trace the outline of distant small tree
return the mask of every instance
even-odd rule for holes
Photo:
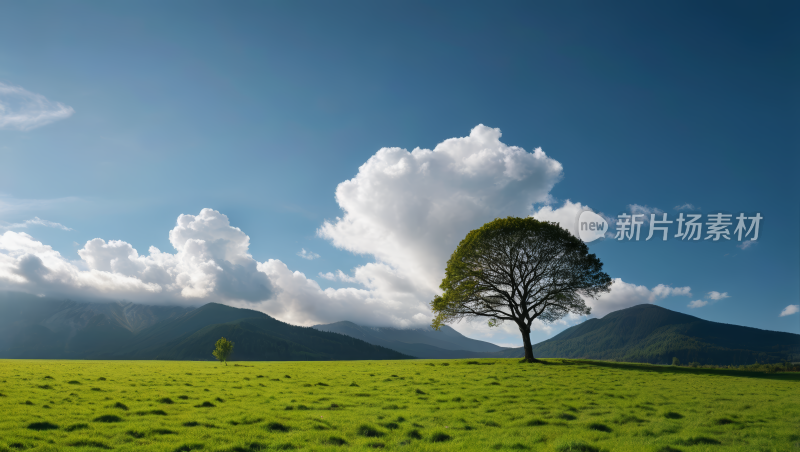
[[[677,357],[673,357],[672,364],[674,366],[680,366],[680,361]]]
[[[222,337],[216,342],[215,347],[216,347],[212,354],[215,357],[221,362],[224,362],[227,367],[227,361],[233,350],[234,343]]]

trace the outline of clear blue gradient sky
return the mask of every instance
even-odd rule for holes
[[[659,209],[675,220],[678,206],[692,204],[696,213],[762,214],[759,240],[743,250],[737,241],[591,242],[610,276],[650,290],[659,284],[691,288],[691,296],[675,295],[655,300],[660,306],[715,321],[800,334],[800,315],[779,315],[800,299],[800,133],[800,9],[796,2],[287,2],[6,2],[0,9],[0,82],[73,108],[71,116],[28,130],[0,128],[0,226],[50,246],[68,261],[81,261],[78,251],[94,238],[125,241],[145,256],[150,246],[175,254],[169,235],[180,214],[198,215],[203,208],[215,209],[250,237],[249,252],[258,263],[276,259],[325,288],[365,287],[363,283],[322,278],[319,273],[345,272],[382,260],[369,252],[353,253],[316,231],[344,214],[335,197],[337,185],[358,175],[360,167],[384,147],[432,149],[448,138],[465,137],[479,124],[502,130],[501,142],[531,152],[538,147],[563,166],[563,176],[549,192],[553,209],[570,199],[613,218],[634,204]],[[513,331],[491,333],[475,327],[464,332],[508,345],[522,343]],[[14,226],[36,217],[61,224],[73,230],[34,224]],[[537,342],[566,327],[534,332]],[[301,249],[320,255],[312,260],[297,255]],[[703,308],[688,308],[692,300],[709,301]],[[272,278],[273,292],[290,291]],[[714,301],[711,292],[728,294]]]

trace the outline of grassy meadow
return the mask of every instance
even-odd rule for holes
[[[618,364],[588,361],[548,360],[548,364],[522,364],[513,359],[487,360],[437,360],[306,362],[240,362],[225,366],[215,362],[0,360],[0,451],[95,451],[99,450],[148,451],[370,450],[375,449],[416,451],[441,450],[624,451],[800,451],[800,381],[795,374],[776,375],[729,371]]]

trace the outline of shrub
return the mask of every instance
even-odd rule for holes
[[[675,366],[680,366],[680,361],[677,357],[673,357],[672,361],[672,365]]]

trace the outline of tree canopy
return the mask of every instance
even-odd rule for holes
[[[512,321],[518,326],[523,338],[526,361],[535,361],[530,340],[531,325],[535,319],[550,323],[570,313],[587,315],[591,312],[582,297],[596,298],[600,293],[609,292],[612,280],[602,269],[602,263],[595,255],[589,253],[586,244],[555,223],[542,222],[532,218],[509,217],[495,220],[467,234],[448,261],[445,277],[439,287],[445,292],[430,303],[435,316],[432,327],[438,329],[444,324],[457,322],[465,318],[488,317],[489,326],[495,326],[505,321]]]
[[[214,351],[212,351],[212,355],[216,357],[219,361],[225,363],[227,366],[227,361],[229,357],[233,350],[234,343],[222,337],[216,342]]]

